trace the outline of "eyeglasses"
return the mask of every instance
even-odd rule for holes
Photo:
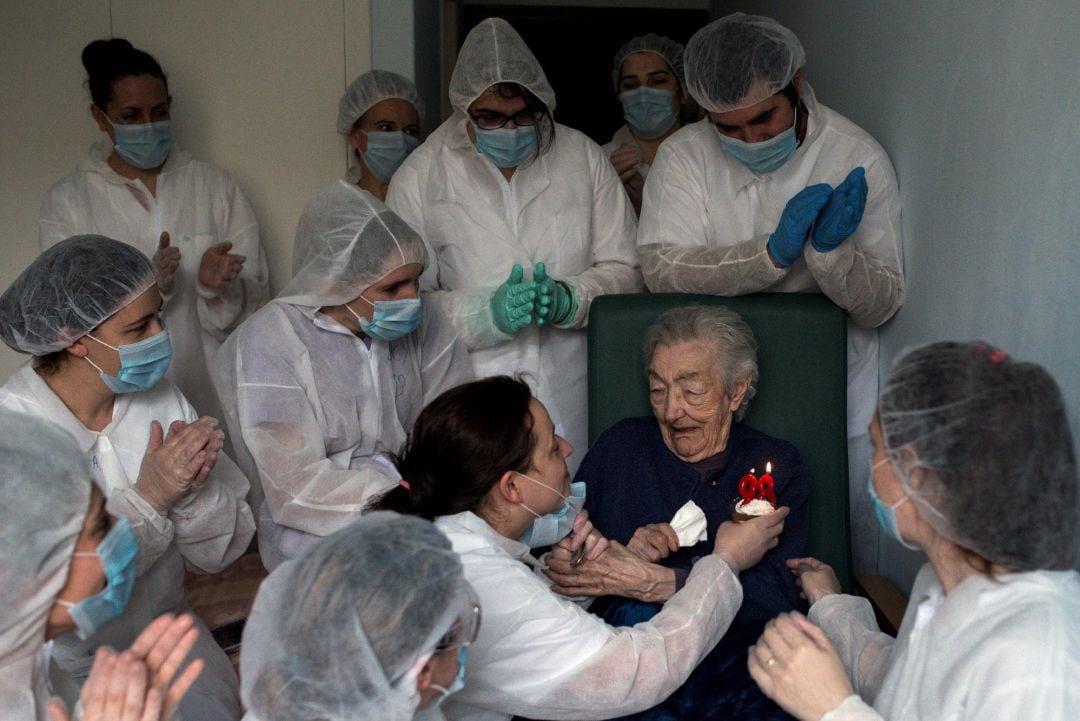
[[[436,653],[452,648],[468,646],[474,642],[477,636],[481,621],[481,611],[478,599],[471,585],[465,584],[466,598],[464,607],[449,630],[440,640],[436,646]]]
[[[470,119],[481,129],[490,130],[503,128],[511,119],[517,127],[526,127],[535,125],[543,118],[543,110],[536,108],[526,108],[513,115],[507,115],[495,112],[484,110],[475,113],[469,112]]]

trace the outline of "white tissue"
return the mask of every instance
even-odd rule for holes
[[[707,539],[707,520],[703,511],[692,499],[682,506],[676,513],[669,524],[677,534],[681,547],[691,547]]]

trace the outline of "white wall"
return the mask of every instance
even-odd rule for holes
[[[218,164],[234,176],[258,213],[275,292],[289,277],[294,226],[305,203],[315,191],[345,173],[346,149],[335,129],[337,103],[348,81],[371,67],[370,0],[188,0],[166,3],[141,0],[9,0],[0,4],[0,191],[0,289],[6,288],[37,253],[37,219],[41,198],[50,185],[75,169],[99,133],[87,113],[89,100],[79,54],[88,41],[113,35],[126,38],[155,56],[167,74],[173,101],[173,126],[178,142],[198,157]],[[0,346],[0,378],[5,378],[24,358]]]
[[[887,149],[897,170],[903,201],[903,224],[908,301],[883,332],[883,372],[903,347],[937,340],[984,338],[1018,357],[1042,363],[1055,375],[1066,397],[1076,440],[1080,444],[1080,328],[1074,304],[1080,294],[1080,51],[1080,4],[1072,0],[1034,0],[1020,4],[978,0],[949,4],[934,0],[838,0],[794,3],[776,0],[717,4],[721,15],[736,10],[774,16],[798,34],[807,51],[806,75],[820,100],[867,128]],[[893,547],[885,560],[887,572],[906,589],[918,559]]]

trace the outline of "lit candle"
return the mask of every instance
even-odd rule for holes
[[[748,503],[754,500],[758,497],[759,489],[759,479],[753,475],[754,469],[752,468],[749,473],[743,476],[739,482],[738,491],[741,498]]]
[[[774,480],[771,474],[772,467],[771,462],[767,462],[766,467],[766,473],[758,479],[759,486],[758,497],[767,500],[775,506],[776,504],[775,490],[774,489],[775,485]]]

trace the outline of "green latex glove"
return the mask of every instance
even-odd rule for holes
[[[490,301],[490,305],[495,326],[504,333],[515,335],[533,321],[534,304],[538,294],[535,281],[523,282],[523,267],[515,263],[507,280],[497,288]]]
[[[547,276],[545,264],[539,261],[535,266],[533,275],[539,297],[536,303],[538,325],[564,323],[572,318],[577,304],[571,286],[563,282],[558,281]]]

